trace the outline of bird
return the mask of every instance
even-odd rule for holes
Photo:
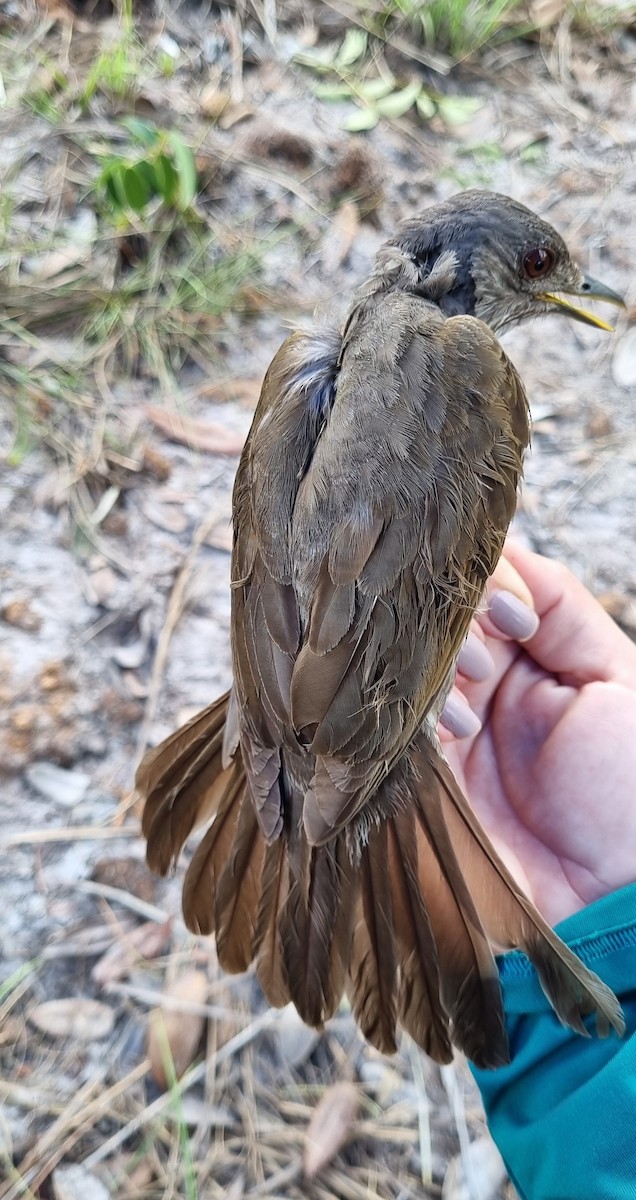
[[[608,330],[613,327],[575,302],[589,296],[622,305],[617,293],[582,273],[557,231],[523,205],[503,195],[471,189],[405,221],[377,254],[374,269],[355,295],[345,320],[293,331],[277,352],[266,374],[234,484],[231,595],[232,688],[144,757],[136,776],[149,867],[167,874],[194,828],[209,823],[184,875],[183,910],[187,927],[199,934],[215,933],[219,962],[226,972],[243,972],[252,965],[271,1006],[294,1004],[303,1021],[320,1030],[347,996],[359,1029],[380,1052],[394,1053],[402,1029],[434,1060],[448,1064],[457,1048],[479,1067],[494,1068],[510,1060],[495,953],[513,948],[526,952],[559,1021],[586,1035],[585,1016],[595,1014],[598,1035],[625,1029],[614,993],[561,942],[513,879],[492,846],[444,759],[436,729],[461,648],[498,560],[516,507],[523,457],[530,438],[530,413],[522,381],[497,339],[501,331],[534,316],[556,313]]]

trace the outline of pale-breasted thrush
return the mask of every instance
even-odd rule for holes
[[[150,866],[166,873],[194,826],[214,817],[188,868],[182,897],[187,925],[196,932],[216,932],[219,961],[229,971],[244,971],[253,960],[265,995],[274,1006],[293,1002],[306,1022],[319,1027],[334,1012],[345,990],[364,1035],[382,1051],[394,1051],[398,1024],[441,1063],[450,1060],[454,1043],[480,1066],[497,1066],[509,1058],[493,949],[519,947],[530,957],[559,1019],[584,1033],[583,1016],[595,1012],[599,1032],[623,1028],[615,996],[556,936],[513,880],[480,827],[441,753],[436,727],[470,623],[500,555],[514,508],[531,424],[523,384],[495,334],[535,314],[558,312],[607,329],[605,323],[571,303],[570,295],[621,302],[614,292],[583,275],[556,231],[521,205],[501,195],[472,191],[455,197],[406,222],[378,254],[374,272],[355,297],[344,327],[293,333],[278,351],[267,373],[234,487],[234,545],[232,563],[233,689],[146,756],[137,773]]]

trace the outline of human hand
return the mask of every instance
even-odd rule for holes
[[[459,716],[448,722],[460,733],[470,733],[470,714],[458,707],[464,696],[482,729],[459,739],[442,727],[440,734],[449,763],[502,859],[551,925],[606,894],[636,880],[636,647],[567,569],[510,541],[489,587],[490,610],[476,619],[467,653],[461,657],[454,703]],[[509,592],[527,602],[531,610],[505,602]]]

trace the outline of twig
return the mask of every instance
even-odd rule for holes
[[[432,1182],[432,1146],[430,1116],[430,1105],[422,1063],[421,1052],[415,1043],[410,1038],[409,1055],[417,1092],[417,1105],[420,1160],[420,1171],[422,1183],[429,1186]]]
[[[141,988],[134,985],[114,981],[104,987],[104,992],[109,995],[117,995],[132,999],[149,1007],[157,1007],[170,1011],[176,1011],[213,1020],[240,1023],[251,1019],[250,1014],[237,1012],[224,1007],[205,1004],[199,1004],[180,998],[157,992],[151,989]]]
[[[141,759],[146,748],[148,732],[157,708],[161,683],[168,656],[170,642],[185,607],[187,590],[199,550],[216,524],[227,510],[221,505],[216,505],[208,516],[201,521],[194,535],[191,546],[178,573],[170,596],[166,618],[158,639],[144,716],[139,734],[136,753],[136,760]]]
[[[61,1116],[46,1132],[31,1150],[19,1168],[21,1179],[20,1185],[15,1184],[5,1196],[1,1193],[2,1200],[17,1200],[21,1193],[22,1181],[28,1183],[36,1192],[57,1164],[90,1129],[108,1112],[111,1102],[144,1077],[150,1069],[149,1059],[145,1059],[126,1076],[87,1104],[86,1099],[97,1088],[102,1089],[102,1079],[93,1080],[78,1092]],[[46,1159],[42,1161],[50,1146],[55,1147]],[[66,1130],[70,1130],[67,1136],[61,1140]]]
[[[29,830],[18,831],[7,836],[4,841],[5,847],[34,844],[32,845],[64,841],[72,842],[76,841],[93,840],[97,841],[124,838],[140,838],[140,825],[136,823],[115,828],[111,826],[72,826],[64,828]]]
[[[89,894],[93,894],[122,905],[146,919],[164,925],[169,918],[168,913],[122,889],[90,880],[80,880],[75,885],[78,890]]]
[[[90,1169],[106,1159],[134,1134],[173,1105],[174,1099],[172,1094],[166,1093],[148,1106],[83,1161],[83,1165]],[[220,1064],[251,1042],[278,1019],[279,1013],[268,1011],[223,1045],[216,1054],[216,1064]],[[184,1076],[178,1084],[182,1094],[205,1077],[207,1065],[204,1060]]]

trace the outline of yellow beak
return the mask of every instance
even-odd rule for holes
[[[568,316],[585,323],[610,332],[614,332],[614,327],[594,314],[572,303],[561,295],[546,292],[538,295],[538,299],[565,310]],[[590,299],[598,299],[619,307],[625,307],[625,303],[622,297],[602,283],[586,275],[579,289],[567,294]]]

